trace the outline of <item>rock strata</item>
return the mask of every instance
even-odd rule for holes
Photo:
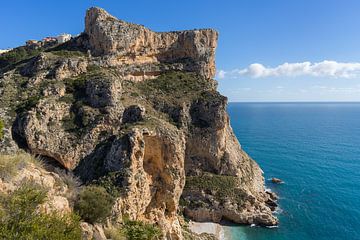
[[[96,8],[90,8],[87,12],[85,20],[85,32],[89,38],[89,44],[91,52],[94,56],[107,56],[106,60],[109,65],[116,66],[123,69],[125,74],[124,78],[141,80],[155,77],[161,73],[159,70],[155,71],[157,65],[165,64],[170,65],[172,70],[179,70],[195,72],[207,78],[212,78],[215,74],[215,49],[217,45],[218,34],[215,30],[209,29],[158,33],[150,30],[141,25],[134,24],[119,20],[112,16],[102,9]]]

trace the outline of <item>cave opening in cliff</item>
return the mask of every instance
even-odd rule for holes
[[[163,147],[163,143],[159,138],[152,136],[146,136],[145,139],[145,149],[143,165],[145,171],[148,175],[148,181],[149,179],[153,185],[156,181],[161,180],[161,174],[163,171],[163,160],[164,156]]]

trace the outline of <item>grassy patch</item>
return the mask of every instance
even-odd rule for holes
[[[213,89],[213,85],[211,81],[203,78],[193,73],[179,72],[171,72],[160,75],[157,79],[144,81],[137,84],[137,86],[141,92],[141,94],[150,98],[154,98],[158,101],[163,101],[173,103],[181,103],[185,100],[191,100],[199,96],[200,92],[211,90]]]
[[[124,233],[119,229],[114,227],[109,227],[111,228],[106,228],[104,231],[107,238],[113,240],[127,240],[127,239]]]
[[[205,173],[200,176],[186,176],[186,182],[184,190],[187,191],[195,191],[199,192],[203,191],[208,194],[210,194],[214,196],[222,203],[226,202],[226,200],[230,200],[239,204],[242,204],[246,196],[247,196],[245,192],[239,188],[238,182],[238,178],[234,176],[218,175],[209,173]],[[187,205],[188,203],[183,200],[181,202],[182,205]]]
[[[5,180],[7,181],[17,174],[16,173],[20,170],[25,166],[25,162],[22,157],[15,155],[0,155],[0,178]]]
[[[45,214],[38,211],[38,206],[46,201],[46,191],[39,186],[32,183],[25,183],[19,188],[8,195],[0,195],[0,239],[39,239],[76,240],[81,239],[81,233],[78,216],[74,214],[69,214],[59,215],[55,213],[49,214]]]
[[[8,180],[17,174],[17,172],[24,168],[26,165],[31,163],[35,165],[36,166],[41,167],[41,161],[35,158],[29,154],[23,153],[18,153],[20,154],[6,155],[0,155],[0,177],[1,179]]]
[[[83,57],[87,55],[83,52],[81,51],[77,51],[61,50],[55,50],[50,52],[52,53],[52,54],[59,57],[68,58],[79,57]]]

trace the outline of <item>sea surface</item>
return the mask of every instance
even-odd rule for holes
[[[280,196],[280,208],[278,216],[280,221],[279,227],[271,229],[256,227],[227,227],[224,232],[233,239],[260,240],[360,240],[360,103],[230,103],[228,109],[233,129],[243,148],[252,158],[256,160],[264,171],[265,178],[277,177],[283,180],[284,184],[276,185],[266,180],[266,186],[270,188]]]

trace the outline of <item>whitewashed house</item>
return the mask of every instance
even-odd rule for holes
[[[61,44],[66,42],[70,40],[71,39],[71,35],[69,34],[62,34],[56,37],[58,43]]]

